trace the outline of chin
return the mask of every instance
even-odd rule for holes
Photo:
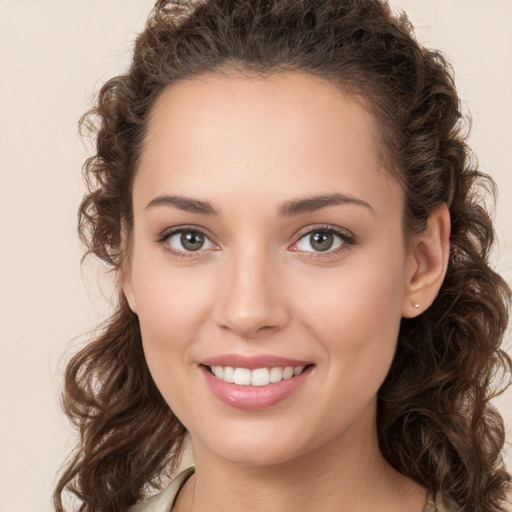
[[[241,434],[225,429],[220,435],[201,441],[191,433],[192,443],[194,450],[202,453],[205,449],[215,457],[236,465],[254,467],[266,467],[284,464],[301,456],[300,443],[297,435],[287,432],[280,436],[276,436],[275,429],[273,434],[250,435],[250,431],[246,431]]]
[[[259,449],[239,449],[225,450],[217,455],[230,463],[241,467],[266,468],[274,466],[280,466],[296,460],[300,455],[300,453],[281,449],[272,450],[265,447],[260,446]]]

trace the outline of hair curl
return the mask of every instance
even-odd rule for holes
[[[378,428],[380,447],[386,459],[399,471],[433,491],[444,493],[469,512],[501,512],[510,477],[503,467],[500,453],[504,443],[503,419],[488,401],[499,392],[496,378],[510,373],[512,362],[500,346],[506,328],[511,292],[505,281],[489,267],[488,258],[494,239],[493,225],[480,191],[485,188],[494,195],[494,181],[478,170],[467,144],[451,67],[441,53],[423,48],[415,39],[406,15],[395,17],[384,0],[162,0],[157,3],[135,45],[131,66],[126,74],[112,78],[100,90],[95,107],[81,119],[82,127],[89,125],[96,137],[96,154],[85,162],[83,172],[89,189],[79,208],[79,233],[88,250],[117,270],[121,264],[120,239],[121,223],[132,224],[131,186],[142,148],[148,114],[158,95],[170,84],[209,73],[235,72],[255,76],[296,70],[319,76],[364,99],[379,122],[389,169],[400,182],[407,197],[403,223],[408,234],[422,231],[432,210],[441,203],[448,204],[452,222],[450,258],[446,277],[434,304],[416,319],[402,319],[395,359],[378,396]],[[81,499],[83,512],[121,512],[142,498],[147,489],[158,486],[178,462],[186,432],[156,389],[143,356],[138,320],[120,292],[116,313],[106,322],[97,338],[72,358],[66,370],[63,409],[79,430],[80,443],[58,482],[54,496],[56,511],[63,512],[62,493],[67,489]]]

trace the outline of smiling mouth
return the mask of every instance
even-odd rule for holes
[[[292,366],[282,367],[258,368],[253,370],[241,367],[219,366],[206,366],[210,373],[218,379],[228,383],[245,386],[264,386],[293,378],[303,373],[304,370],[312,365],[290,367]]]

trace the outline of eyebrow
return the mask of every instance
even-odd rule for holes
[[[360,199],[351,196],[338,193],[318,195],[307,197],[300,199],[287,201],[281,205],[278,211],[279,216],[284,217],[289,217],[305,213],[313,212],[327,207],[348,204],[352,204],[365,207],[373,212],[371,205]],[[205,201],[177,195],[162,195],[155,198],[149,202],[145,209],[148,209],[160,206],[172,206],[184,211],[202,215],[219,216],[221,211],[219,208],[214,207],[212,203]]]
[[[373,208],[366,202],[352,196],[337,193],[321,195],[306,197],[302,199],[287,201],[279,208],[279,216],[287,217],[305,213],[313,212],[327,207],[348,204],[352,204],[365,207],[373,212]]]
[[[173,206],[181,210],[197,214],[217,216],[220,214],[220,209],[216,209],[210,202],[195,199],[176,195],[163,195],[155,198],[149,202],[145,209],[148,209],[159,206]]]

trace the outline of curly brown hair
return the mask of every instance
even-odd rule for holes
[[[417,43],[406,15],[394,16],[384,0],[159,0],[149,16],[145,30],[137,38],[129,72],[113,78],[102,87],[95,106],[81,118],[81,127],[90,126],[96,138],[96,153],[85,162],[83,171],[89,189],[79,208],[79,234],[90,252],[118,271],[124,257],[120,245],[122,223],[132,227],[131,187],[138,164],[149,113],[159,94],[172,83],[210,73],[234,72],[261,76],[295,70],[325,78],[345,91],[365,99],[379,124],[388,169],[402,185],[406,198],[404,225],[407,235],[423,231],[430,213],[441,203],[447,203],[452,218],[451,249],[447,273],[439,294],[430,308],[416,318],[402,320],[395,359],[378,396],[378,431],[381,450],[390,465],[430,490],[446,494],[466,511],[501,512],[510,477],[503,466],[501,452],[504,442],[503,420],[489,401],[506,386],[512,362],[500,346],[507,324],[511,293],[506,281],[490,268],[488,259],[494,240],[494,228],[481,191],[495,193],[493,179],[479,171],[466,141],[467,136],[451,67],[440,52],[427,49]],[[138,321],[120,290],[117,309],[93,341],[71,359],[66,369],[63,408],[79,431],[80,442],[60,478],[53,497],[56,511],[63,512],[62,495],[67,489],[81,500],[81,512],[124,512],[177,467],[187,431],[167,405],[154,384],[144,358]]]

